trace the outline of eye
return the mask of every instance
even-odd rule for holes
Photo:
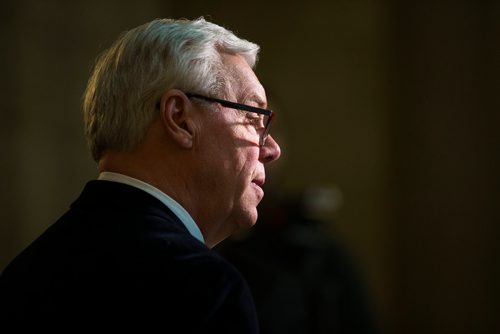
[[[263,116],[255,113],[250,112],[248,113],[247,114],[247,118],[249,122],[257,128],[262,127],[263,125]]]

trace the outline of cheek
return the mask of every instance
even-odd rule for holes
[[[241,151],[238,157],[238,168],[241,174],[251,179],[254,175],[256,167],[258,163],[259,152],[258,149],[250,148]]]
[[[258,155],[250,151],[245,154],[240,156],[242,161],[239,161],[239,166],[238,174],[235,179],[237,183],[236,186],[234,195],[235,201],[240,202],[239,206],[243,205],[248,202],[249,198],[247,197],[253,198],[255,191],[254,186],[252,183],[253,178],[256,176],[256,170],[258,162]]]
[[[255,175],[255,171],[258,163],[258,150],[257,150],[247,148],[238,150],[229,156],[224,160],[221,168],[219,177],[220,181],[218,184],[219,189],[224,192],[229,196],[235,199],[241,198],[251,185],[251,181]]]
[[[212,129],[210,140],[204,143],[202,150],[205,163],[199,167],[203,170],[204,178],[210,178],[203,181],[211,187],[211,192],[216,192],[223,196],[238,197],[249,186],[254,175],[256,167],[258,163],[260,149],[249,137],[248,129],[245,127],[232,127],[226,124],[224,128]]]

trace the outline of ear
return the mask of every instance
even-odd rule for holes
[[[186,149],[190,149],[193,145],[194,141],[194,137],[196,134],[193,117],[193,106],[189,100],[182,91],[175,89],[170,89],[163,94],[160,101],[160,111],[162,118],[162,122],[167,135],[173,140],[173,142]]]

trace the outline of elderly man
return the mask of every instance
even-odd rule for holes
[[[237,230],[251,227],[257,220],[257,207],[264,194],[262,187],[265,181],[264,164],[280,158],[280,147],[268,133],[274,113],[266,108],[265,91],[253,71],[259,47],[204,19],[193,20],[156,20],[126,32],[98,60],[85,92],[83,105],[86,136],[100,173],[98,179],[88,183],[80,196],[66,213],[7,267],[0,280],[1,323],[58,327],[71,324],[67,331],[95,326],[116,328],[158,328],[165,332],[182,332],[253,333],[258,331],[254,305],[245,281],[234,268],[210,249]]]

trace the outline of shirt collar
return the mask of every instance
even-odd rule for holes
[[[126,184],[144,191],[158,199],[165,205],[178,217],[188,230],[193,237],[204,243],[204,238],[199,228],[188,212],[177,202],[169,196],[157,188],[149,184],[142,181],[122,174],[111,172],[101,172],[98,177],[98,180],[103,180],[116,182]]]

